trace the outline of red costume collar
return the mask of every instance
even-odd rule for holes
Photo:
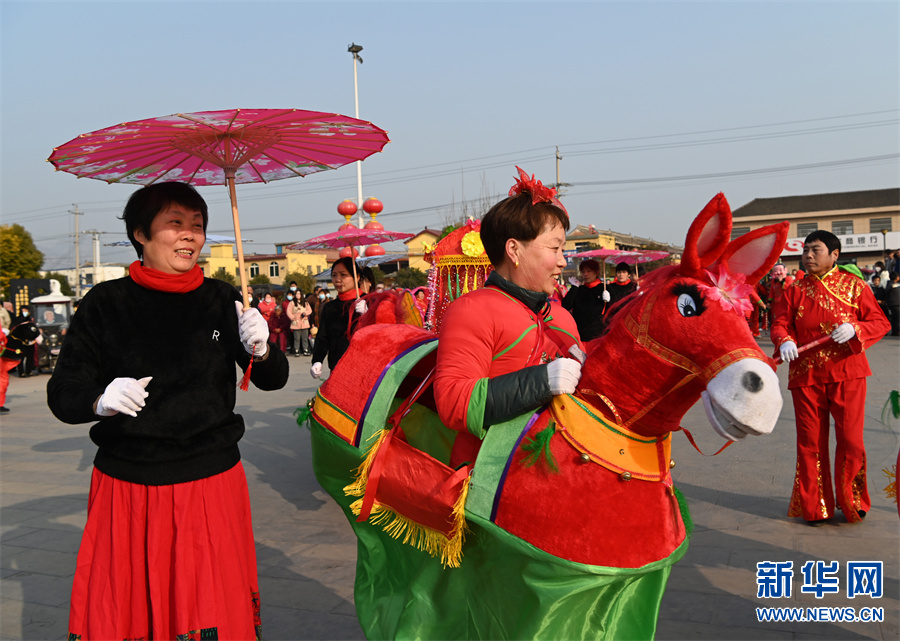
[[[598,286],[602,284],[601,280],[597,279],[588,284],[584,285],[589,288],[593,288]]]
[[[135,261],[129,267],[129,276],[139,285],[147,289],[173,293],[185,293],[197,289],[203,282],[204,278],[202,270],[197,264],[188,272],[181,274],[171,274],[144,266],[140,261]]]

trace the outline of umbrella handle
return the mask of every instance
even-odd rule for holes
[[[232,212],[240,279],[241,291],[244,311],[250,308],[249,297],[246,290],[248,286],[243,253],[236,193],[235,184],[235,179],[233,173],[230,176],[226,170],[226,183],[229,190]]]

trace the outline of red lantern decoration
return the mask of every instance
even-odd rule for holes
[[[352,256],[354,259],[359,257],[358,251],[354,248],[346,247],[340,250],[339,255],[341,258],[348,257]]]
[[[373,219],[366,223],[364,227],[365,229],[383,231],[385,227],[381,223]]]
[[[386,251],[380,244],[374,244],[367,247],[365,251],[365,256],[369,257],[376,256],[380,256],[385,255]]]
[[[373,217],[382,211],[384,207],[383,203],[379,200],[375,198],[369,198],[364,201],[363,206],[363,210],[367,213],[373,216]]]
[[[355,203],[351,200],[345,200],[339,204],[337,208],[338,213],[348,219],[352,216],[357,213],[358,209]]]
[[[347,222],[340,226],[338,230],[341,231],[348,229],[355,229],[356,227],[353,223]]]

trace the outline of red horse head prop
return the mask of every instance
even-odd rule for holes
[[[678,429],[683,415],[701,396],[714,429],[724,437],[734,441],[750,434],[770,433],[781,410],[782,400],[773,362],[760,350],[751,334],[744,314],[752,309],[751,288],[777,261],[788,234],[788,222],[760,228],[731,241],[731,212],[725,197],[719,193],[700,213],[689,229],[681,264],[658,269],[642,279],[640,290],[621,303],[607,334],[591,342],[578,391],[603,399],[595,404],[613,420],[643,435],[657,435]]]

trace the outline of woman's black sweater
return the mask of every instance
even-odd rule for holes
[[[234,288],[221,280],[207,279],[195,291],[179,294],[146,289],[127,277],[95,285],[86,295],[72,321],[47,388],[49,407],[59,420],[73,424],[98,421],[89,432],[98,449],[93,465],[102,472],[119,480],[148,485],[168,485],[201,479],[226,471],[241,459],[237,444],[245,431],[242,417],[234,413],[237,377],[235,363],[244,371],[251,360],[240,340],[234,301],[240,300]],[[147,387],[146,406],[133,417],[120,413],[103,419],[94,414],[93,404],[115,377],[141,378],[153,376]],[[265,360],[252,363],[251,382],[263,391],[284,387],[289,373],[287,359],[280,350],[270,348]]]
[[[318,329],[315,339],[312,362],[323,362],[327,354],[329,369],[333,370],[337,363],[349,346],[348,330],[351,313],[353,317],[354,329],[360,315],[355,312],[356,298],[345,302],[338,299],[333,299],[324,304],[321,308]],[[351,335],[353,328],[349,328]]]

